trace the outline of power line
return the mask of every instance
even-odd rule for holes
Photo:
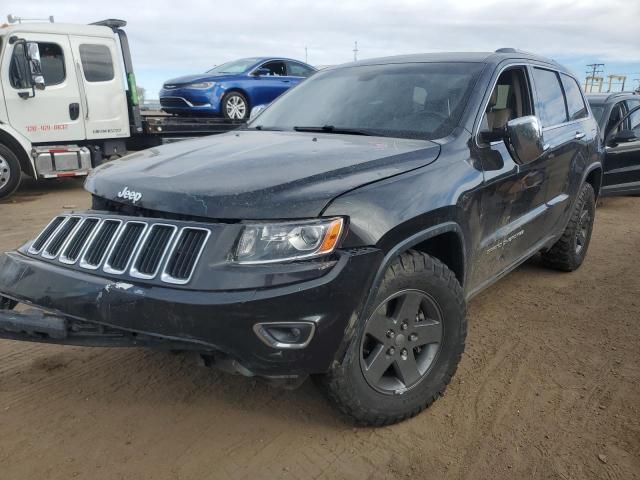
[[[596,63],[592,64],[588,64],[586,67],[590,69],[586,71],[586,76],[584,90],[585,92],[590,93],[593,91],[594,83],[596,81],[597,75],[604,72],[604,64],[600,63]],[[601,82],[600,87],[601,89]]]

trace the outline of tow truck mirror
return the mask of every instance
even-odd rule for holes
[[[26,42],[27,52],[27,58],[30,70],[31,85],[39,90],[45,90],[45,83],[42,68],[39,47],[36,42]]]
[[[514,157],[514,161],[520,165],[525,165],[539,158],[546,151],[543,140],[542,126],[539,120],[536,116],[531,115],[518,118],[508,121],[506,128],[506,142]]]

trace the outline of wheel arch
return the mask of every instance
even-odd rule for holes
[[[600,196],[602,182],[603,176],[603,170],[601,164],[595,164],[591,169],[587,171],[585,177],[584,182],[589,183],[593,187],[596,199]]]
[[[222,107],[222,103],[227,95],[234,92],[240,93],[244,96],[248,103],[249,110],[249,112],[252,107],[252,101],[251,96],[246,89],[245,89],[240,86],[233,86],[229,88],[222,94],[220,101],[221,103],[221,109]]]
[[[22,172],[35,178],[37,177],[33,164],[30,159],[29,155],[27,151],[20,141],[4,129],[0,127],[0,143],[4,145],[12,151],[17,157],[19,161]]]
[[[387,270],[394,260],[409,250],[416,250],[436,258],[452,270],[464,290],[467,272],[466,263],[467,259],[463,231],[460,225],[453,221],[447,221],[417,232],[397,243],[387,251],[376,272],[367,296],[363,303],[360,315],[352,317],[346,330],[344,339],[334,359],[343,359],[352,336],[355,332],[359,318],[366,318],[370,315],[374,300]]]

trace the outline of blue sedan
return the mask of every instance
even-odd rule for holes
[[[290,88],[298,84],[316,71],[312,66],[292,59],[257,57],[238,60],[220,65],[202,74],[185,76],[170,80],[165,83],[159,94],[162,109],[168,113],[183,115],[223,115],[226,119],[237,120],[247,120],[252,107],[269,103]]]

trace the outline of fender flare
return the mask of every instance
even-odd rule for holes
[[[353,315],[345,331],[344,338],[335,357],[336,360],[342,360],[356,330],[358,323],[361,318],[367,318],[370,312],[375,297],[386,272],[391,263],[403,253],[415,246],[429,239],[445,233],[455,233],[459,238],[462,248],[465,283],[468,272],[466,265],[467,254],[465,247],[464,237],[462,229],[458,223],[452,221],[448,221],[417,232],[396,245],[387,252],[380,264],[372,282],[367,296],[362,305],[359,315]]]
[[[16,154],[20,163],[21,169],[23,172],[36,178],[37,176],[34,163],[29,153],[32,145],[22,137],[13,129],[9,126],[5,124],[0,124],[0,143],[4,144]]]
[[[581,186],[587,181],[587,177],[595,170],[600,170],[601,175],[600,178],[600,184],[598,187],[598,191],[596,192],[596,196],[599,197],[601,193],[602,183],[603,178],[604,174],[604,168],[602,162],[594,162],[587,168],[583,174],[581,182]]]

